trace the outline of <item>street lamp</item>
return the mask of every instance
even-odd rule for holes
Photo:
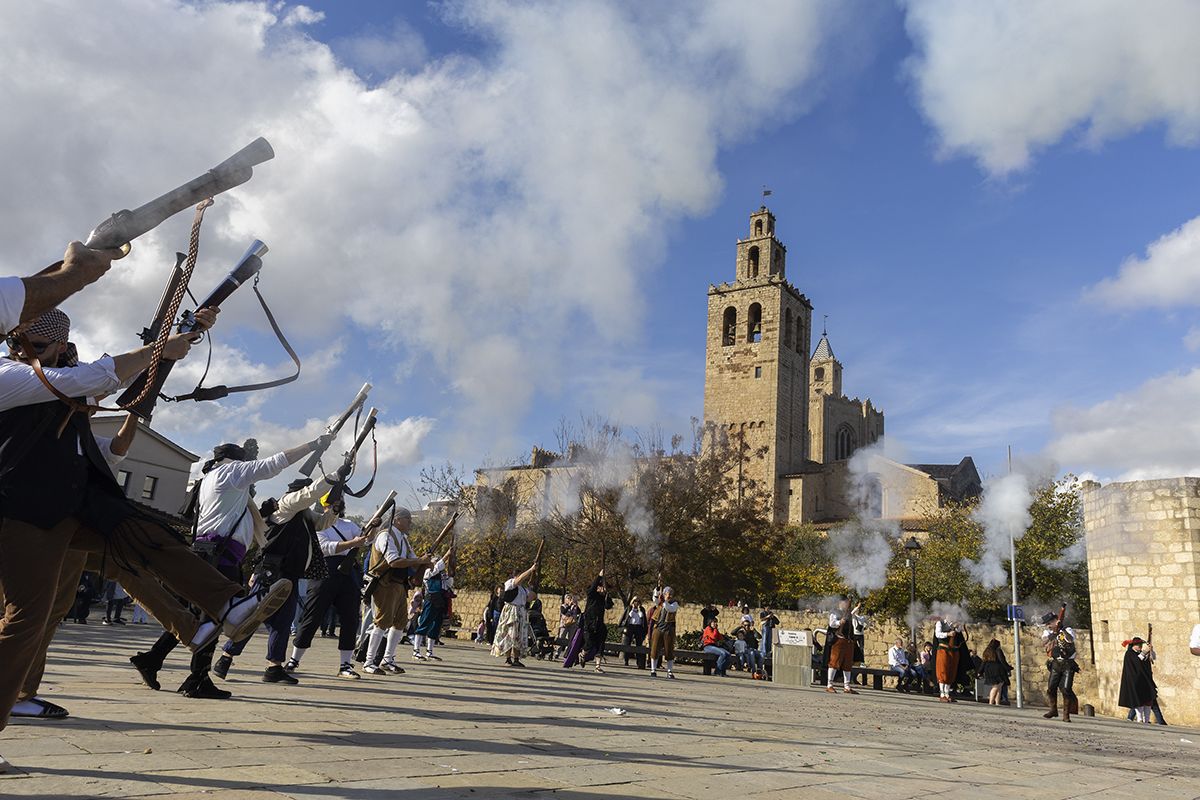
[[[916,557],[923,547],[915,536],[911,536],[903,545],[907,555],[906,562],[910,569],[910,605],[909,612],[911,616],[916,603],[915,593],[916,563]],[[916,623],[916,618],[912,615],[911,638],[914,648],[917,648]]]

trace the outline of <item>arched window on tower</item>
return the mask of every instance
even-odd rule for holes
[[[825,376],[825,371],[823,367],[817,367],[814,371],[814,381],[819,382],[824,380]]]
[[[763,232],[763,223],[761,219],[755,221],[755,236],[762,236]]]
[[[783,330],[784,334],[784,347],[791,347],[792,327],[792,312],[790,308],[785,310]]]
[[[754,278],[758,277],[759,269],[759,257],[760,255],[758,246],[751,246],[748,252],[748,274],[750,278]]]
[[[835,437],[835,460],[844,460],[850,458],[857,448],[857,438],[854,430],[848,423],[844,423],[836,430]]]
[[[747,320],[747,341],[754,343],[760,342],[762,337],[762,306],[758,303],[753,303],[749,308]]]
[[[723,317],[722,328],[722,342],[723,346],[730,346],[736,343],[737,315],[736,308],[730,306],[725,309]]]

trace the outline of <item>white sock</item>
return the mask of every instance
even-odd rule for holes
[[[21,713],[33,715],[40,714],[43,710],[41,706],[34,702],[34,699],[19,701],[12,706],[12,713],[17,714]]]
[[[199,625],[191,641],[190,646],[194,649],[196,644],[210,639],[213,630],[217,628],[217,623],[210,620]]]
[[[236,604],[225,617],[225,625],[230,625],[235,627],[240,625],[248,619],[258,607],[260,599],[258,595],[253,595],[248,598],[233,598],[230,602]]]
[[[366,663],[378,665],[378,658],[380,649],[385,637],[385,631],[377,628],[371,631],[370,636]]]
[[[353,664],[353,650],[339,650],[340,658],[342,664]]]
[[[414,655],[420,654],[419,653],[423,637],[419,634],[415,634],[410,638],[412,638],[413,650]]]
[[[849,690],[851,687],[851,673],[848,671],[843,671],[843,684],[845,689]]]
[[[670,660],[666,660],[665,665],[666,663],[666,669],[669,673],[673,672],[673,668],[674,660],[672,659]]]
[[[301,661],[304,654],[308,648],[301,648],[293,646],[291,654],[291,659],[298,663]]]
[[[832,668],[827,668],[827,687],[833,687],[836,679],[837,670]]]
[[[392,628],[387,633],[386,654],[385,661],[394,661],[397,646],[404,633],[402,629]]]
[[[435,637],[431,636],[424,637],[424,641],[427,653],[430,657],[433,655],[435,641]]]

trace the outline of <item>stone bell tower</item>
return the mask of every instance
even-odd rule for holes
[[[765,447],[766,457],[754,458],[735,475],[742,492],[748,490],[751,480],[772,497],[771,514],[775,520],[786,521],[788,501],[779,483],[780,476],[799,470],[805,461],[808,432],[809,394],[809,363],[812,305],[786,278],[786,248],[776,237],[774,215],[764,206],[750,215],[749,236],[736,242],[735,281],[709,286],[706,356],[704,416],[734,443],[745,443],[751,453]]]

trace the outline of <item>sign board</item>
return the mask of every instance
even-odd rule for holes
[[[1006,618],[1010,621],[1014,621],[1025,622],[1025,616],[1023,607],[1019,605],[1008,605]]]
[[[811,646],[811,632],[807,630],[784,630],[780,629],[777,631],[779,644],[784,645],[790,645]]]

